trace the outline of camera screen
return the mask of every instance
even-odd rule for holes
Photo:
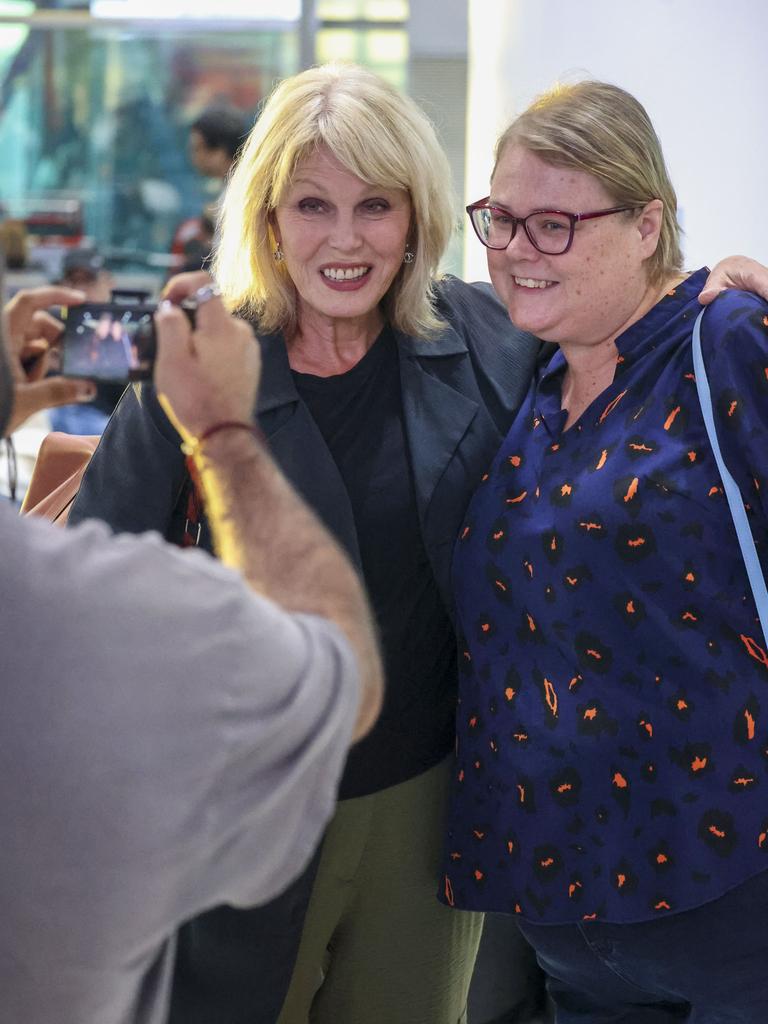
[[[85,304],[69,308],[62,343],[62,374],[66,376],[86,377],[98,380],[124,382],[151,378],[156,346],[153,316],[154,306],[123,306],[112,304]]]

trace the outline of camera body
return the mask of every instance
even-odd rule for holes
[[[113,292],[111,303],[88,302],[66,308],[65,327],[60,343],[62,375],[120,384],[151,379],[156,355],[156,339],[154,315],[158,305],[146,301],[147,294],[142,292]],[[194,308],[182,306],[188,317],[194,328]]]

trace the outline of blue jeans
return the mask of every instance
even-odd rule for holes
[[[536,951],[539,962],[549,976],[548,989],[557,1009],[556,1024],[670,1024],[681,1020],[693,1024],[763,1024],[768,1021],[768,871],[764,871],[718,899],[699,908],[639,924],[609,924],[586,922],[575,925],[538,925],[519,920],[521,930]]]

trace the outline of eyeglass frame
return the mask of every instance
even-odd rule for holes
[[[488,203],[490,195],[469,205],[465,208],[475,233],[481,243],[484,247],[493,251],[503,251],[508,248],[517,233],[518,225],[522,224],[526,236],[536,250],[544,255],[564,255],[570,250],[574,237],[576,223],[617,213],[640,209],[643,207],[635,205],[619,207],[585,213],[576,214],[561,210],[549,209],[534,210],[524,218],[519,218],[503,207]],[[532,236],[527,224],[528,219],[542,214],[555,214],[568,218],[570,225],[570,233],[566,247],[557,253],[547,252],[540,247]],[[476,209],[496,210],[512,218],[513,223],[509,240],[504,246],[492,246],[482,238],[474,220],[473,213]]]

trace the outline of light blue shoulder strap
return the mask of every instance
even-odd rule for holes
[[[724,462],[717,436],[709,385],[703,360],[700,327],[706,309],[702,309],[694,324],[692,345],[695,380],[706,429],[726,495],[764,636],[768,636],[768,592],[739,488]]]

